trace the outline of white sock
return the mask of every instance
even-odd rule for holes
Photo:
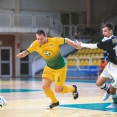
[[[106,85],[106,84],[105,83],[99,87],[102,89],[107,86]]]

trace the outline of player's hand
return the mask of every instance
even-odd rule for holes
[[[23,58],[24,57],[22,53],[20,53],[16,55],[16,57],[21,58]]]
[[[76,44],[76,49],[82,49],[81,43],[83,43],[76,40],[75,42]]]

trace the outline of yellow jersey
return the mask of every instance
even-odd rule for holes
[[[61,55],[59,46],[65,44],[65,39],[60,37],[55,37],[53,38],[47,38],[47,42],[45,44],[41,45],[38,41],[39,40],[35,40],[26,51],[29,53],[31,53],[35,51],[35,52],[39,53],[46,62],[48,67],[52,68],[53,69],[59,69],[65,66],[65,62],[63,57]]]

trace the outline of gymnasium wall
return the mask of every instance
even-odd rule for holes
[[[22,14],[40,15],[48,15],[59,20],[60,22],[61,13],[65,12],[69,13],[67,12],[77,12],[86,11],[86,5],[85,0],[20,0],[19,5],[20,10],[19,13]],[[15,0],[0,0],[0,13],[9,14],[14,14],[15,10],[14,11],[15,7]]]
[[[86,11],[86,7],[85,0],[20,0],[20,10],[29,11],[51,11],[49,12],[53,11],[51,12],[56,11],[58,12],[63,11]],[[7,9],[11,10],[15,8],[15,0],[0,0],[0,4],[1,2],[0,7],[2,9]]]
[[[20,12],[18,13],[25,14],[30,14],[34,15],[36,14],[41,15],[43,14],[50,15],[55,18],[59,20],[60,20],[60,14],[62,13],[79,12],[86,12],[87,8],[86,7],[86,1],[88,0],[20,0],[19,3]],[[116,10],[117,6],[117,0],[90,0],[91,2],[91,19],[93,24],[100,24],[102,19],[108,15],[112,13]],[[15,0],[0,0],[0,13],[9,14],[14,14],[15,4]]]
[[[71,13],[86,12],[87,10],[87,6],[86,2],[87,0],[19,0],[19,9],[20,7],[19,13],[22,14],[30,14],[34,16],[35,15],[49,15],[54,18],[59,19],[57,20],[61,21],[61,14],[64,13]],[[90,1],[91,1],[91,23],[95,24],[99,24],[100,25],[103,18],[105,17],[116,10],[117,6],[117,0],[88,0]],[[15,13],[15,1],[17,0],[0,0],[0,14],[11,14],[11,15]],[[27,48],[35,38],[35,33],[34,35],[26,34],[28,35],[21,34],[20,37],[20,49],[23,50]],[[35,56],[36,55],[38,54],[34,53],[29,57],[30,66],[29,66],[31,69],[31,62]],[[31,70],[30,68],[30,72],[31,74]]]
[[[102,20],[102,19],[116,11],[117,11],[117,0],[92,0],[92,6],[91,4],[92,8],[92,11],[91,9],[92,15],[92,23],[100,24]]]

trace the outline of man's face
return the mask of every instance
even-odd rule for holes
[[[47,36],[45,36],[42,34],[40,35],[36,34],[36,37],[38,41],[41,45],[46,43],[47,41]]]
[[[113,35],[113,31],[111,29],[110,31],[108,27],[104,27],[103,29],[102,27],[102,35],[103,33],[104,37],[108,37],[108,38]]]

